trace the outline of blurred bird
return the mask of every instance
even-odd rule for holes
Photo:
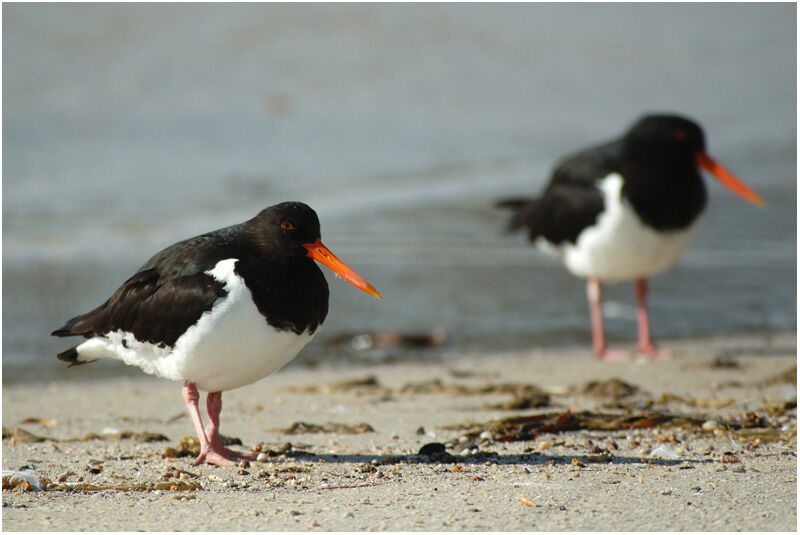
[[[329,292],[325,277],[313,260],[324,264],[356,287],[380,299],[379,292],[329,251],[321,242],[318,216],[309,206],[295,201],[270,206],[248,221],[175,243],[153,256],[104,303],[92,311],[73,318],[51,334],[57,336],[81,335],[87,340],[57,355],[72,366],[110,357],[141,368],[146,373],[184,382],[183,396],[200,442],[201,452],[195,462],[222,465],[256,455],[223,448],[218,430],[222,391],[251,384],[283,367],[309,342],[327,316]],[[207,407],[210,425],[206,434],[198,408],[198,389],[208,392]]]
[[[742,198],[759,206],[765,204],[761,197],[707,154],[704,134],[700,126],[690,119],[673,115],[649,115],[641,118],[620,138],[576,153],[565,158],[557,165],[543,193],[536,199],[513,198],[500,201],[496,206],[510,209],[512,214],[508,227],[509,232],[524,229],[539,248],[558,255],[572,274],[588,279],[587,288],[593,336],[593,351],[597,357],[610,360],[624,359],[625,354],[607,349],[603,328],[602,307],[602,283],[630,279],[636,281],[638,336],[637,353],[658,357],[661,353],[652,342],[646,304],[647,278],[670,267],[679,260],[697,235],[702,213],[707,201],[705,186],[699,171],[704,169]]]

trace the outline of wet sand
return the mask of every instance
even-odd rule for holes
[[[191,457],[168,458],[163,453],[194,433],[182,403],[179,384],[146,376],[83,380],[81,367],[70,370],[75,379],[3,384],[3,470],[25,470],[46,488],[37,492],[4,477],[3,529],[7,531],[338,530],[796,530],[797,507],[796,335],[784,334],[665,341],[671,360],[600,364],[581,347],[498,354],[467,354],[434,362],[409,361],[356,366],[340,364],[290,368],[246,388],[223,394],[222,434],[241,439],[244,448],[261,448],[263,462],[220,468],[193,465]]]

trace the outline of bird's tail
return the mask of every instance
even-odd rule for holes
[[[102,310],[102,306],[88,313],[73,318],[66,322],[66,324],[52,332],[51,335],[60,337],[77,336],[82,336],[85,338],[90,338],[95,334],[93,328],[93,322],[97,313]],[[86,355],[80,356],[76,345],[56,355],[58,359],[68,363],[72,366],[83,364],[96,360],[96,358],[87,358]]]
[[[78,361],[79,355],[77,349],[77,345],[71,348],[58,354],[57,357],[58,359],[68,363],[69,367],[77,365],[85,364],[92,361]]]
[[[535,199],[529,198],[509,198],[500,200],[495,203],[496,208],[511,210],[512,213],[506,228],[506,232],[511,233],[522,229],[525,225],[525,216],[531,206],[535,203]]]

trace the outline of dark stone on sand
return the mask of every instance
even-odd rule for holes
[[[446,448],[444,444],[440,443],[428,443],[421,447],[417,455],[431,457],[438,454],[446,454]]]

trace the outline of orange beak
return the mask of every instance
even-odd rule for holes
[[[696,157],[696,164],[701,168],[715,176],[722,184],[744,199],[759,206],[765,206],[765,201],[756,192],[740,180],[732,173],[704,152],[699,152]]]
[[[374,287],[338,258],[322,243],[318,238],[314,243],[302,244],[308,251],[307,256],[327,266],[348,282],[365,292],[377,298],[384,297]]]

